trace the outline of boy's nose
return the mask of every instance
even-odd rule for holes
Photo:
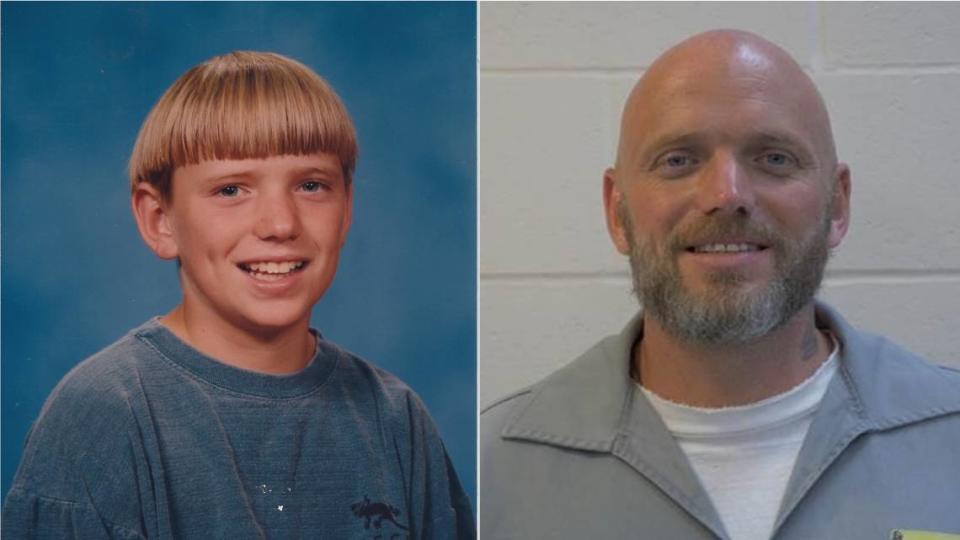
[[[254,231],[255,235],[264,240],[282,241],[294,239],[300,234],[300,220],[297,206],[290,196],[268,196],[261,199],[258,209],[258,216]]]

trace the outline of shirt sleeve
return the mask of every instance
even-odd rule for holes
[[[53,499],[33,494],[18,488],[12,488],[4,503],[2,518],[3,537],[10,540],[19,539],[44,540],[65,539],[109,539],[138,540],[147,538],[138,532],[107,522],[93,507],[80,503]]]
[[[412,506],[418,515],[413,517],[414,521],[413,537],[425,539],[476,539],[475,523],[470,501],[462,486],[446,451],[436,427],[419,397],[411,391],[408,403],[410,420],[412,451]]]
[[[58,539],[145,538],[147,528],[141,508],[152,503],[153,493],[148,465],[129,403],[130,392],[94,372],[75,371],[66,376],[51,394],[27,437],[19,467],[3,505],[2,526],[4,539]]]

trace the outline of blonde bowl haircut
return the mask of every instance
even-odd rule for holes
[[[339,158],[345,180],[349,186],[355,166],[358,152],[354,127],[344,105],[331,87],[313,71],[299,62],[275,53],[236,51],[209,59],[186,72],[165,92],[151,110],[140,129],[129,163],[129,175],[132,192],[142,181],[153,185],[168,202],[172,194],[171,178],[175,168],[210,160],[267,158],[272,156],[329,153]]]

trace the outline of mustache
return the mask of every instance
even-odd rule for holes
[[[774,228],[751,219],[747,216],[734,216],[727,215],[718,217],[709,217],[696,220],[680,226],[671,233],[665,245],[670,252],[684,251],[692,245],[726,241],[733,237],[764,245],[778,251],[783,251],[785,244],[785,240]]]

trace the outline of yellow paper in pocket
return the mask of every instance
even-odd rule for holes
[[[891,532],[890,540],[960,540],[960,534],[945,533],[929,531],[915,530],[896,529]]]

